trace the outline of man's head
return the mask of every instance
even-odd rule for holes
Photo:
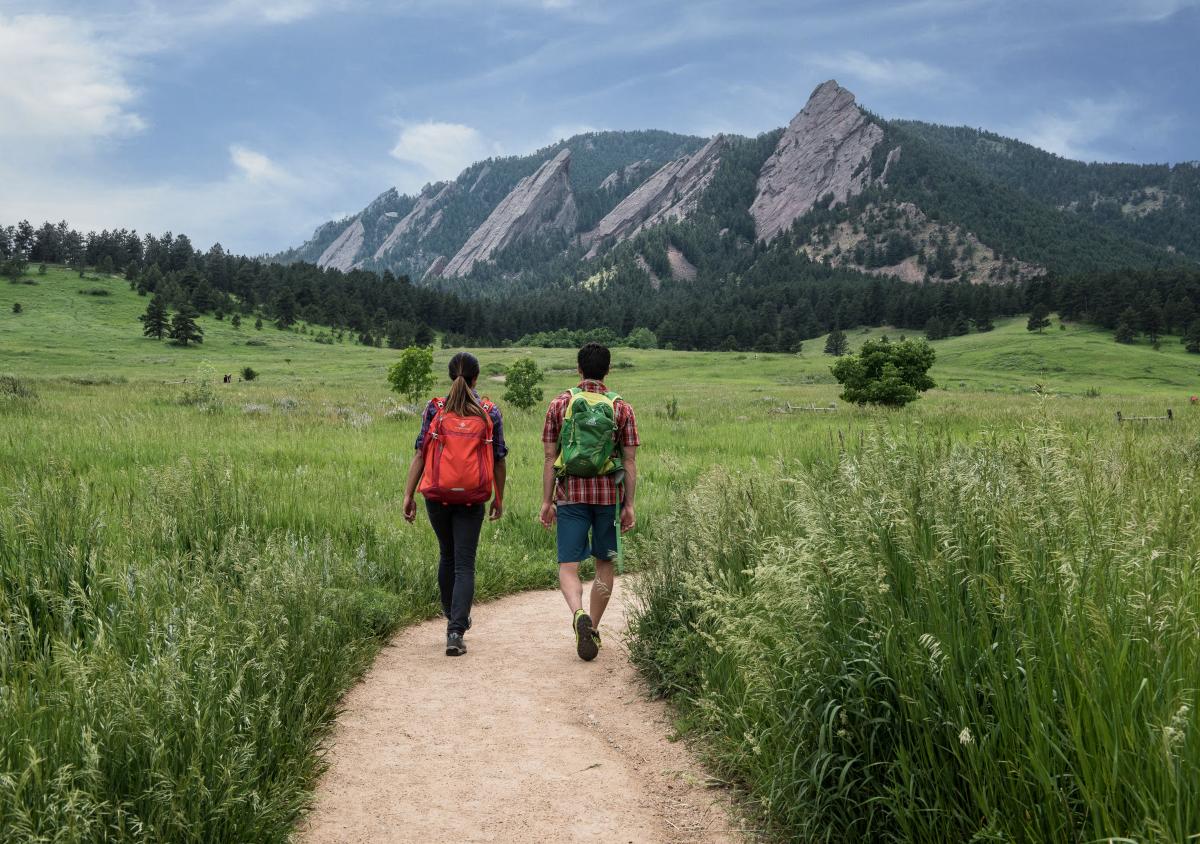
[[[579,351],[577,356],[578,370],[582,377],[589,380],[601,381],[607,376],[610,366],[610,352],[608,348],[598,343],[590,342],[583,346]]]

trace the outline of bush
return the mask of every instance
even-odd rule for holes
[[[539,385],[543,378],[543,373],[532,358],[526,357],[515,361],[507,368],[506,389],[503,398],[506,403],[523,410],[529,409],[542,400],[545,393]]]
[[[881,340],[864,342],[858,354],[844,357],[837,361],[831,370],[838,382],[843,385],[842,399],[862,405],[868,403],[899,407],[916,399],[920,393],[936,385],[927,374],[935,359],[935,351],[924,341],[904,340],[893,344],[887,338]]]
[[[248,382],[256,380],[259,374],[256,370],[249,366],[244,366],[241,371],[241,376],[243,380]]]
[[[431,390],[434,382],[432,373],[433,351],[430,347],[411,346],[402,351],[400,358],[388,371],[387,379],[392,390],[406,397],[411,402],[416,403]]]
[[[252,338],[245,341],[244,345],[250,347],[265,347],[269,345],[267,341],[259,338]]]
[[[111,291],[105,288],[96,287],[94,288],[85,288],[78,291],[80,295],[87,295],[101,297],[111,296]]]
[[[37,392],[27,380],[11,374],[2,374],[0,378],[0,400],[28,400],[37,398]]]
[[[23,307],[19,302],[14,302],[12,306],[11,310],[13,314],[21,314],[23,311]]]

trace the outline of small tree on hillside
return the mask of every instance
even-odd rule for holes
[[[232,316],[230,321],[232,326],[235,330],[240,329],[241,323],[241,315],[235,312]]]
[[[508,367],[506,378],[506,390],[503,397],[505,402],[520,409],[529,409],[542,400],[544,393],[539,385],[543,378],[543,374],[533,359],[528,357],[519,359]]]
[[[898,407],[917,399],[920,394],[936,385],[927,374],[935,359],[935,352],[926,341],[903,340],[897,343],[883,339],[864,343],[858,354],[843,357],[830,368],[838,382],[843,385],[842,399],[859,404],[877,404]]]
[[[20,314],[23,312],[23,308],[20,303],[14,302],[12,306],[12,314]]]
[[[169,334],[170,338],[178,345],[186,346],[190,341],[199,344],[203,342],[203,331],[195,321],[198,314],[190,303],[185,303],[172,319]]]
[[[1032,308],[1027,324],[1027,331],[1034,332],[1042,333],[1046,327],[1050,326],[1049,312],[1044,304],[1039,303]]]
[[[1182,342],[1187,352],[1194,354],[1200,354],[1200,319],[1194,319],[1186,330],[1182,338]]]
[[[849,343],[844,332],[839,329],[835,329],[828,335],[824,350],[824,354],[840,357],[846,354],[849,348]]]
[[[406,397],[410,403],[415,403],[431,391],[434,381],[432,372],[433,352],[431,347],[410,346],[401,353],[400,358],[388,371],[387,379],[392,390]]]
[[[649,328],[643,327],[639,327],[631,331],[626,340],[626,344],[632,348],[647,349],[653,349],[658,347],[658,338]]]
[[[145,313],[137,318],[143,323],[143,336],[161,340],[167,332],[169,327],[167,307],[161,296],[155,295],[149,302]]]
[[[263,322],[260,316],[255,320],[254,326],[255,330],[261,331],[263,328]]]

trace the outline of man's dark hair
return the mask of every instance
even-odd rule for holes
[[[578,367],[584,378],[591,380],[602,380],[608,374],[610,367],[610,352],[608,348],[596,342],[589,342],[580,349],[577,356]]]

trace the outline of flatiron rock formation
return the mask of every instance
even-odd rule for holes
[[[484,261],[519,239],[550,230],[574,231],[578,213],[569,179],[570,151],[564,148],[553,158],[543,163],[534,174],[521,180],[490,214],[481,226],[472,233],[464,245],[445,266],[441,275],[447,277],[461,276],[470,272],[477,262]]]
[[[597,224],[596,228],[584,236],[584,243],[590,246],[587,257],[595,257],[602,249],[631,237],[641,230],[669,220],[685,218],[694,210],[700,197],[714,175],[727,141],[719,134],[694,154],[680,158],[663,166],[624,199]]]
[[[442,219],[442,207],[451,196],[456,192],[457,186],[455,182],[428,185],[421,193],[411,211],[400,220],[381,244],[374,254],[375,259],[381,259],[403,238],[407,235],[419,241],[437,228]]]
[[[795,219],[811,210],[820,199],[830,193],[838,204],[861,192],[871,179],[870,158],[875,146],[883,140],[884,132],[857,106],[852,93],[831,80],[817,87],[802,110],[795,116],[779,140],[773,153],[763,165],[757,183],[757,195],[749,210],[755,221],[758,238],[768,241],[791,226]]]
[[[348,272],[354,265],[362,248],[365,234],[364,226],[360,215],[324,250],[316,264],[322,268],[330,268]]]

